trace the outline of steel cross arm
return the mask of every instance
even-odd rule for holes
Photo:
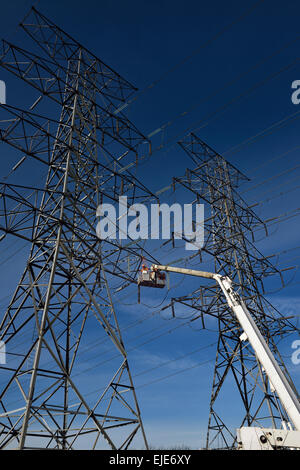
[[[261,220],[259,216],[250,208],[248,206],[244,200],[236,190],[237,189],[233,188],[231,190],[233,194],[237,196],[239,200],[239,202],[235,202],[236,206],[241,212],[242,214],[245,213],[245,216],[251,217],[257,221],[257,224],[261,224],[261,225],[265,226],[265,221]],[[197,180],[201,179],[201,181],[207,185],[208,181],[208,178],[205,174],[204,176],[199,172],[198,168],[195,169],[187,169],[187,176],[188,178],[190,174],[195,176],[193,177],[197,178]],[[220,198],[222,198],[226,197],[225,193],[221,191],[223,190],[223,187],[221,189],[217,188],[215,188],[216,192],[219,193]],[[176,181],[180,183],[180,180],[176,179],[178,180]],[[225,187],[226,187],[226,183],[225,181],[224,186]],[[245,226],[244,222],[242,226]]]
[[[201,277],[217,281],[226,299],[229,306],[233,312],[245,334],[241,340],[247,339],[251,345],[260,363],[264,369],[272,386],[279,396],[281,402],[296,430],[300,431],[300,403],[298,398],[278,364],[270,349],[245,304],[237,293],[232,289],[232,281],[228,277],[215,273],[168,266],[160,265],[152,265],[152,269],[157,270]]]
[[[50,68],[43,58],[28,52],[16,46],[5,41],[12,52],[15,63],[11,61],[7,62],[1,60],[0,65],[11,73],[24,81],[44,95],[51,99],[59,105],[65,105],[63,94],[61,90],[64,90],[67,84],[66,79],[59,77],[56,72]],[[102,124],[108,122],[108,127],[105,128],[107,135],[118,140],[129,149],[134,151],[134,146],[139,144],[140,140],[146,141],[150,144],[149,139],[140,132],[136,127],[126,116],[121,113],[116,114],[107,107],[106,108],[90,98],[86,98],[92,108],[94,105],[97,111],[98,120],[101,121],[101,128],[97,122],[97,128],[105,129]],[[110,121],[119,123],[116,129],[121,125],[125,126],[121,129],[129,131],[130,140],[133,145],[129,145],[119,132],[114,132],[114,136],[108,132],[108,128],[115,130],[113,125],[110,124]],[[39,72],[38,78],[29,76],[30,71],[36,71],[35,75]],[[50,73],[48,78],[41,78],[42,72]],[[68,83],[68,87],[76,94],[76,88]],[[20,64],[25,64],[26,68],[23,70],[20,69]],[[97,92],[100,96],[104,94],[96,88]],[[22,56],[17,61],[16,53]],[[116,105],[110,104],[117,110]],[[67,73],[67,66],[63,72]],[[44,82],[49,83],[48,85],[44,85]],[[35,78],[34,83],[31,78]],[[55,97],[59,94],[61,97]]]
[[[214,159],[214,160],[218,159],[231,170],[238,177],[245,180],[249,181],[249,178],[233,165],[226,160],[225,160],[223,156],[218,153],[213,149],[206,143],[200,139],[197,135],[192,132],[186,136],[188,140],[182,140],[178,142],[180,146],[189,156],[193,161],[195,163],[199,166],[205,165],[208,161]],[[197,150],[201,148],[201,151]]]
[[[109,77],[111,82],[117,82],[122,88],[122,94],[119,98],[116,94],[112,97],[122,102],[129,97],[132,93],[137,91],[137,88],[94,54],[65,31],[44,15],[33,6],[21,23],[20,26],[43,51],[53,61],[59,66],[60,62],[55,59],[55,55],[51,53],[50,49],[45,46],[46,42],[46,37],[42,43],[37,35],[38,27],[46,29],[50,29],[52,34],[55,34],[56,38],[60,40],[59,45],[64,46],[64,50],[66,51],[65,46],[81,48],[85,54],[87,54],[89,58],[95,61],[98,65],[101,76]],[[35,30],[32,32],[28,29],[34,25],[36,26]],[[107,88],[107,82],[103,82],[102,88]],[[127,97],[123,95],[126,89],[128,93]]]
[[[36,131],[30,138],[32,143],[33,139],[42,138],[53,139],[64,146],[65,150],[70,150],[76,152],[76,147],[70,143],[67,143],[47,128],[51,125],[59,125],[60,121],[56,119],[47,117],[38,113],[33,112],[32,109],[27,110],[8,105],[0,104],[0,110],[3,109],[12,116],[14,116],[14,120],[0,120],[0,124],[9,122],[8,128],[0,128],[0,139],[7,143],[28,156],[35,158],[40,162],[47,165],[55,163],[54,161],[49,162],[38,156],[39,150],[29,151],[25,143],[23,148],[19,142],[20,136],[14,137],[13,133],[18,125],[23,125],[25,123]],[[110,151],[95,138],[89,136],[89,142],[98,146],[109,155],[112,161],[110,163],[119,167],[119,173],[127,173],[126,177],[129,181],[137,179],[124,167],[119,158],[115,157]],[[85,159],[98,166],[116,174],[117,171],[102,163],[93,159],[87,154],[81,153]],[[118,142],[129,150],[136,154],[136,149],[127,145],[122,142]],[[73,141],[80,143],[80,139],[73,136]],[[111,138],[116,138],[107,132],[105,133]],[[96,130],[103,130],[96,126]],[[145,142],[147,138],[141,137]],[[140,185],[145,188],[143,184],[139,182]],[[24,134],[21,138],[26,138]],[[18,143],[13,142],[18,139]],[[150,194],[154,197],[156,195]],[[23,127],[22,132],[24,133]]]

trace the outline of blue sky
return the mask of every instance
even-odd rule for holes
[[[266,255],[277,254],[272,259],[280,267],[297,266],[300,262],[299,224],[300,164],[299,122],[300,107],[291,102],[292,82],[300,78],[299,47],[299,21],[300,5],[293,0],[282,1],[264,0],[244,18],[228,27],[252,6],[255,2],[223,1],[206,2],[191,0],[183,2],[167,0],[153,1],[81,1],[75,0],[53,1],[41,0],[36,7],[141,90],[138,99],[125,109],[128,116],[145,135],[157,131],[152,143],[155,150],[163,142],[163,147],[138,169],[138,175],[149,188],[157,190],[167,185],[173,175],[181,175],[190,163],[175,143],[189,130],[195,130],[200,137],[252,179],[239,189],[249,204],[259,204],[253,208],[264,221],[284,214],[282,223],[270,223],[270,235],[267,239],[258,233],[258,249]],[[206,425],[215,351],[212,345],[216,340],[213,324],[210,331],[199,331],[188,324],[142,346],[137,345],[156,335],[158,330],[166,332],[183,322],[166,320],[159,315],[150,315],[161,301],[142,291],[142,305],[137,309],[123,303],[120,308],[120,324],[125,326],[147,315],[148,319],[134,329],[124,330],[124,338],[129,354],[149,442],[155,446],[188,445],[194,449],[203,444]],[[279,292],[276,285],[268,297],[281,312],[300,316],[299,270],[286,271],[287,287]],[[1,37],[14,42],[16,26],[31,5],[30,1],[12,0],[1,5],[0,27]],[[4,307],[16,279],[15,268],[5,260],[23,245],[10,241],[10,248],[0,253],[0,264],[4,265],[0,277],[3,288],[0,298],[0,307]],[[28,97],[23,95],[23,88],[11,77],[0,70],[0,80],[6,80],[8,105],[28,105]],[[290,360],[292,339],[290,337],[281,347],[298,389],[300,385],[299,366],[293,366]],[[5,176],[17,157],[8,149],[1,161],[1,175]],[[232,405],[228,410],[228,420],[234,428],[240,410]],[[190,369],[143,388],[144,383],[150,382],[186,368]],[[21,250],[15,257],[20,267],[26,258]],[[99,353],[96,348],[85,360],[90,361]],[[26,182],[34,177],[26,168]],[[156,370],[137,375],[142,372],[165,363]],[[25,177],[21,171],[15,175],[18,181]],[[204,361],[213,361],[197,368],[192,367]],[[233,404],[229,385],[227,399]],[[170,284],[175,290],[177,278]]]

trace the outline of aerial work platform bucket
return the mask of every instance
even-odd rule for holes
[[[166,277],[165,273],[163,273],[157,270],[149,270],[144,264],[140,273],[138,277],[138,286],[144,286],[158,288],[164,288],[166,283]]]

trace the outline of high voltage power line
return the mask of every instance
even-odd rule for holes
[[[256,63],[245,72],[227,83],[215,93],[207,97],[204,101],[207,101],[214,96],[222,91],[227,87],[249,74],[253,70],[254,70],[299,40],[300,36],[297,36],[296,38],[288,42],[270,55]],[[231,99],[228,103],[209,114],[209,116],[213,115],[217,115],[223,110],[224,106],[226,108],[255,89],[289,68],[298,63],[299,59],[298,58],[282,69],[268,77],[261,82],[259,82],[254,85],[241,94]],[[188,114],[189,110],[177,114],[176,117],[170,120],[148,134],[149,138],[173,124],[178,117]],[[262,0],[257,2],[236,20],[230,24],[230,26],[248,15],[258,6],[266,0]],[[137,99],[143,93],[162,80],[158,79],[141,91],[140,94],[136,94],[134,98],[129,102],[120,108],[126,107]],[[4,179],[5,180],[25,161],[25,157],[23,157],[9,172]],[[152,151],[152,154],[164,148],[167,148],[172,142],[171,140],[164,145],[162,145]],[[186,133],[190,130],[194,128],[194,125],[190,126],[184,131],[177,136],[179,137]],[[176,65],[169,70],[174,70],[178,67]],[[220,35],[218,33],[213,40],[217,39]],[[212,42],[208,40],[204,47]],[[182,60],[179,64],[185,63],[186,59]],[[230,152],[233,148],[223,153],[225,154]],[[202,47],[196,52],[198,53],[204,48]],[[226,26],[224,30],[225,32],[228,28]],[[134,166],[133,164],[126,168]],[[203,128],[208,124],[204,124]],[[194,130],[200,129],[198,127]],[[202,102],[198,105],[202,104]]]
[[[206,41],[198,48],[171,67],[159,77],[153,81],[139,92],[130,100],[129,100],[118,109],[115,113],[116,114],[125,109],[130,105],[136,101],[142,95],[157,85],[172,73],[201,52],[215,41],[220,38],[223,34],[229,30],[235,25],[247,17],[261,5],[266,0],[259,0],[251,5],[248,9],[227,25],[219,30],[216,34]]]
[[[242,420],[250,423],[267,417],[275,425],[282,416],[279,400],[273,394],[257,359],[246,342],[241,345],[240,328],[216,287],[209,282],[194,289],[189,283],[188,295],[169,298],[169,289],[158,305],[149,315],[126,325],[120,324],[113,300],[115,294],[135,282],[142,258],[154,260],[159,247],[150,252],[144,242],[132,240],[128,243],[97,239],[91,220],[100,201],[117,202],[119,195],[127,195],[132,203],[157,200],[156,195],[127,170],[143,159],[146,137],[122,114],[134,87],[34,8],[21,26],[35,47],[40,47],[40,56],[5,42],[1,65],[41,93],[40,99],[57,106],[61,117],[57,121],[32,112],[35,105],[28,111],[5,106],[5,110],[14,119],[2,121],[1,139],[22,153],[48,166],[48,175],[44,187],[39,189],[40,200],[31,205],[32,196],[23,197],[23,192],[33,188],[6,184],[0,198],[4,208],[4,235],[24,231],[32,246],[23,271],[0,326],[1,337],[10,347],[8,352],[15,360],[8,369],[0,396],[3,426],[0,431],[0,447],[6,447],[13,439],[20,450],[29,447],[32,436],[38,438],[40,447],[70,448],[77,439],[95,432],[94,448],[100,438],[112,448],[127,449],[139,431],[147,448],[147,442],[127,354],[175,332],[197,320],[203,329],[205,312],[214,318],[218,341],[199,349],[217,346],[210,403],[207,441],[208,445],[220,436],[229,445],[224,433],[226,417],[219,414],[220,394],[229,370],[233,375],[235,388],[242,400]],[[264,279],[272,274],[282,278],[281,271],[256,249],[249,236],[263,225],[270,226],[289,220],[300,213],[299,208],[262,221],[241,198],[237,188],[244,175],[192,132],[179,143],[196,165],[182,177],[176,177],[176,192],[179,186],[197,201],[205,197],[212,213],[205,226],[207,234],[202,251],[215,263],[215,271],[230,277],[237,286],[239,294],[250,305],[257,325],[268,339],[269,345],[282,369],[288,373],[277,346],[278,340],[295,331],[295,327],[263,297]],[[122,333],[166,311],[180,321],[174,327],[156,326],[134,338],[127,350]],[[101,382],[103,392],[91,408],[85,398],[90,390],[80,391],[75,379],[92,370],[109,374]],[[212,112],[209,120],[248,93],[295,65],[297,59]],[[140,385],[144,387],[208,363],[210,359]],[[20,390],[23,407],[11,409],[10,393]],[[291,117],[287,117],[267,128],[261,137],[282,127]],[[199,254],[181,258],[181,263],[204,263]],[[166,366],[196,352],[195,350],[160,364]],[[239,21],[260,5],[260,0],[235,21]],[[174,244],[167,254],[181,256]],[[104,334],[94,342],[88,341],[96,332]],[[40,415],[41,432],[32,425]],[[94,353],[107,340],[111,347]],[[213,42],[229,28],[230,24],[213,37]],[[95,326],[94,317],[100,330],[89,330],[87,325]],[[25,160],[23,156],[12,171],[21,167]],[[284,175],[297,170],[297,166],[284,171]],[[154,372],[152,368],[141,371],[139,375]],[[12,254],[17,256],[24,247],[19,247]],[[45,68],[51,80],[44,81]],[[125,297],[119,297],[120,310]],[[29,209],[24,216],[24,203]],[[86,357],[85,364],[78,361]]]

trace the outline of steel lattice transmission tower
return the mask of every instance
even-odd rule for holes
[[[255,247],[253,243],[255,230],[262,227],[262,222],[247,205],[238,192],[239,183],[247,178],[243,174],[194,134],[192,132],[179,144],[196,165],[193,169],[188,169],[184,177],[174,178],[173,188],[178,191],[183,189],[191,192],[195,201],[206,204],[205,225],[205,245],[199,253],[200,257],[207,256],[211,261],[211,270],[230,277],[257,323],[263,335],[294,389],[291,378],[276,346],[278,340],[288,333],[297,331],[296,327],[279,313],[264,297],[264,283],[269,275],[283,276]],[[276,395],[273,391],[251,347],[241,336],[242,332],[233,314],[228,307],[218,286],[206,283],[194,292],[183,297],[172,299],[171,305],[173,317],[182,305],[190,307],[194,310],[193,320],[199,319],[204,329],[208,316],[215,317],[218,327],[218,339],[209,412],[207,447],[230,448],[236,444],[235,428],[254,425],[260,426],[280,427],[282,421],[287,421],[287,417]],[[240,397],[240,402],[228,403],[222,392],[230,379],[233,396],[235,396],[234,389]],[[242,409],[241,422],[235,425],[224,417],[233,406],[235,410]]]
[[[129,204],[150,200],[154,195],[130,173],[142,151],[149,152],[149,142],[123,114],[121,108],[135,88],[76,41],[36,10],[32,9],[20,26],[26,34],[25,44],[31,43],[30,51],[4,41],[0,65],[38,91],[38,96],[29,111],[4,104],[0,111],[9,117],[0,121],[0,139],[18,151],[21,158],[19,164],[28,159],[46,168],[46,182],[38,187],[2,183],[0,193],[0,219],[1,241],[10,233],[31,243],[30,253],[23,273],[1,322],[0,337],[10,352],[19,347],[19,354],[9,356],[8,364],[1,367],[5,381],[1,383],[0,404],[0,448],[46,448],[69,449],[81,447],[127,449],[138,434],[147,445],[139,408],[117,317],[112,300],[113,279],[117,279],[119,290],[135,280],[142,252],[138,244],[130,242],[99,241],[96,236],[96,209],[100,202],[117,202],[119,195],[127,195]],[[80,390],[87,387],[80,381],[80,369],[76,368],[83,338],[96,328],[115,347],[114,361],[109,368],[100,368],[95,380],[102,390],[95,399],[87,396]],[[51,117],[43,112],[43,102],[50,111]],[[29,331],[29,341],[22,341]],[[18,396],[16,404],[11,398]]]

